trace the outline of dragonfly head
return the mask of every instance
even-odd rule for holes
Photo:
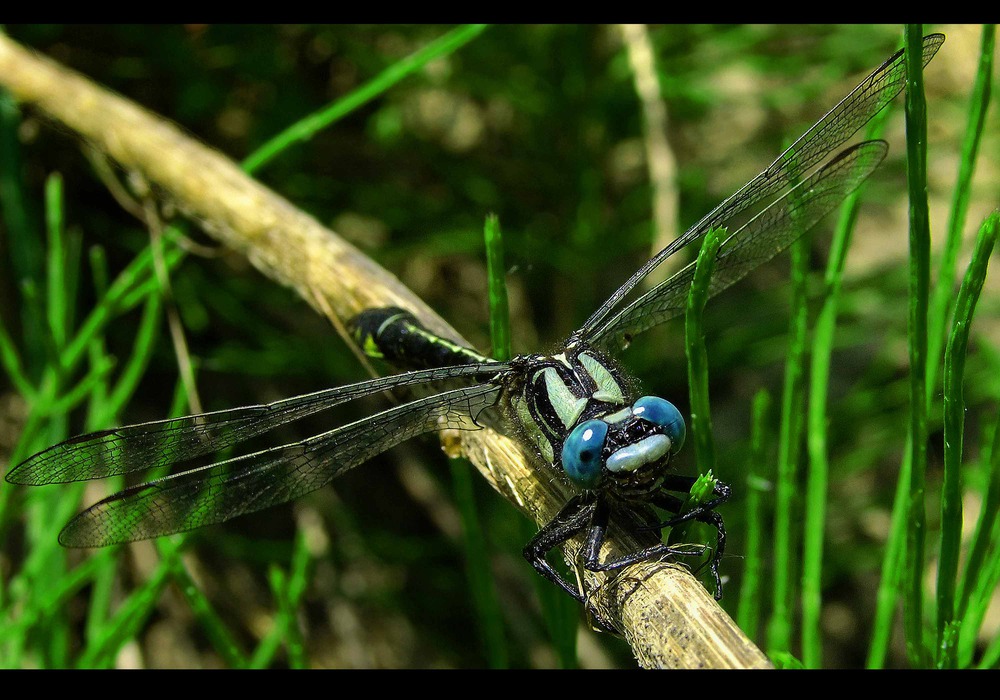
[[[671,457],[682,448],[686,434],[686,427],[682,416],[674,405],[660,397],[646,396],[638,399],[630,406],[613,413],[583,421],[576,425],[564,441],[562,449],[562,468],[572,482],[584,490],[597,488],[608,479],[633,481],[638,471],[663,473]]]

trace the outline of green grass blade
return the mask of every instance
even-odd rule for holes
[[[925,497],[928,427],[926,395],[927,357],[927,328],[930,261],[930,236],[927,197],[926,168],[926,104],[924,96],[921,56],[922,48],[922,29],[920,25],[906,25],[904,29],[904,46],[907,58],[905,111],[906,117],[907,180],[909,193],[909,228],[910,250],[908,341],[910,368],[910,455],[911,465],[908,502],[907,554],[904,611],[907,653],[911,664],[916,667],[924,666],[928,655],[924,639],[923,616],[923,573],[926,532]]]
[[[15,286],[23,291],[41,289],[43,282],[44,253],[40,228],[31,213],[30,198],[25,191],[20,140],[18,135],[21,119],[19,108],[6,91],[0,90],[0,211],[8,238],[7,248]],[[27,360],[26,373],[37,380],[40,369],[36,365],[45,355],[45,344],[43,330],[46,326],[42,307],[26,298],[21,305],[20,332],[13,335],[22,337],[24,356]],[[14,328],[19,325],[12,320],[8,326]]]
[[[980,231],[972,257],[957,298],[953,325],[945,355],[944,386],[944,469],[941,499],[941,528],[937,588],[938,667],[954,668],[956,658],[956,646],[946,642],[954,636],[945,634],[958,619],[955,614],[955,601],[962,528],[962,504],[961,471],[966,408],[963,388],[965,364],[971,323],[985,281],[990,255],[995,245],[997,233],[997,216],[987,219]]]
[[[0,362],[15,388],[30,403],[34,401],[35,389],[24,371],[24,367],[17,349],[2,319],[0,319]]]
[[[122,646],[135,636],[153,613],[163,591],[171,580],[170,573],[171,563],[163,559],[154,571],[152,575],[130,594],[96,636],[87,639],[87,644],[76,661],[76,668],[108,668],[112,666]]]
[[[149,294],[135,337],[133,350],[128,359],[106,401],[106,419],[119,413],[134,394],[152,356],[155,346],[162,306],[161,298],[156,294]]]
[[[290,667],[295,668],[306,668],[308,664],[304,643],[299,625],[299,612],[303,597],[309,585],[310,575],[314,568],[314,553],[309,543],[309,535],[300,527],[295,540],[291,559],[290,574],[287,578],[287,584],[282,590],[282,594],[279,598],[281,621],[285,632],[284,636]]]
[[[945,325],[949,311],[949,304],[953,298],[958,256],[960,249],[968,210],[971,182],[984,129],[985,119],[991,96],[991,90],[995,32],[995,25],[990,24],[983,27],[981,40],[979,64],[970,99],[967,123],[959,163],[959,170],[953,193],[946,236],[930,309],[927,391],[929,395],[934,393],[938,362],[945,337]]]
[[[504,262],[503,240],[498,217],[494,214],[489,214],[486,219],[484,230],[487,255],[487,268],[489,292],[491,345],[494,359],[506,362],[511,356],[509,306],[506,285],[506,270]]]
[[[956,186],[941,265],[930,311],[926,370],[927,376],[925,395],[928,406],[935,384],[938,361],[944,338],[944,325],[948,312],[948,304],[953,296],[953,283],[955,276],[955,262],[961,242],[961,233],[967,208],[968,190],[982,128],[982,120],[989,97],[989,76],[992,59],[992,29],[988,27],[984,29],[979,72],[973,92],[959,173],[959,180]],[[892,525],[882,569],[883,575],[879,587],[872,644],[867,661],[869,668],[881,667],[885,660],[891,632],[897,586],[901,584],[904,576],[909,576],[911,588],[916,585],[912,577],[920,574],[907,568],[908,574],[900,570],[905,568],[900,542],[905,538],[915,539],[916,535],[902,516],[901,509],[910,509],[909,494],[897,489]],[[905,480],[908,488],[913,486],[912,480],[922,481],[922,477],[913,476],[912,461],[916,452],[913,444],[912,435],[908,435],[905,453],[900,472],[900,479]]]
[[[97,553],[84,561],[93,566],[93,573],[90,580],[91,586],[91,594],[88,603],[86,622],[86,637],[91,638],[99,634],[108,621],[113,604],[116,580],[115,553],[109,550]],[[78,566],[71,571],[75,572],[82,567]]]
[[[906,569],[906,554],[905,545],[907,534],[908,504],[911,467],[909,442],[912,438],[908,434],[894,498],[890,527],[881,567],[881,576],[876,597],[876,610],[873,624],[872,640],[866,662],[866,668],[874,669],[883,668],[888,653],[893,629],[893,622]]]
[[[113,549],[95,552],[88,560],[95,563],[85,625],[87,638],[97,637],[108,622],[114,604],[118,574],[117,568],[118,560]],[[109,426],[113,417],[108,411],[108,382],[103,379],[90,388],[85,426],[94,429],[101,429]],[[96,368],[112,359],[106,354],[104,335],[98,335],[92,341],[88,349],[90,367]],[[91,261],[94,277],[93,284],[98,297],[106,291],[106,269],[101,265],[104,261],[101,253],[92,252]],[[109,486],[116,490],[124,486],[124,479],[113,479]]]
[[[685,340],[691,411],[691,430],[693,434],[698,471],[702,474],[715,470],[716,462],[714,441],[711,432],[711,417],[709,395],[708,362],[704,339],[702,316],[708,297],[708,289],[724,230],[712,229],[706,235],[697,259],[695,272],[688,297],[685,319]]]
[[[17,615],[9,620],[9,624],[0,626],[0,647],[6,651],[0,662],[1,667],[16,667],[17,660],[11,650],[26,639],[30,631],[45,626],[43,620],[54,612],[63,610],[71,598],[92,580],[102,563],[96,558],[89,558],[57,579],[48,593],[48,597],[44,605],[34,605],[22,608]]]
[[[300,527],[292,554],[290,575],[279,599],[281,620],[284,631],[285,644],[290,667],[297,669],[308,668],[305,644],[299,624],[303,597],[309,585],[310,575],[314,568],[313,553],[308,543],[308,536]]]
[[[59,415],[66,414],[89,397],[94,390],[100,388],[99,384],[107,379],[115,364],[113,358],[104,356],[90,368],[85,376],[73,387],[65,391],[49,405],[48,411],[52,414]]]
[[[93,309],[83,321],[74,337],[67,343],[65,351],[60,358],[60,373],[65,374],[71,371],[82,358],[91,340],[117,315],[129,309],[136,304],[144,302],[148,294],[158,291],[158,285],[153,267],[153,252],[151,247],[147,247],[133,259],[111,284],[106,295],[100,299]],[[176,236],[164,235],[164,263],[169,270],[183,258],[184,253],[176,244]]]
[[[956,616],[962,620],[962,630],[959,642],[959,666],[965,668],[972,665],[983,622],[992,605],[994,595],[1000,582],[1000,548],[997,544],[1000,540],[1000,513],[997,509],[1000,505],[1000,456],[996,451],[997,441],[1000,437],[1000,415],[994,425],[994,448],[989,461],[989,481],[987,493],[972,542],[962,581],[960,602]],[[985,510],[989,505],[993,511]]]
[[[969,606],[967,617],[964,621],[963,631],[965,635],[973,637],[968,643],[970,666],[974,646],[979,641],[975,638],[990,607],[1000,582],[1000,546],[996,546],[1000,539],[1000,523],[995,522],[991,538],[994,545],[984,564]],[[1000,663],[1000,634],[994,633],[994,637],[988,645],[977,665],[980,668],[996,668]],[[994,452],[993,465],[994,472],[1000,468],[996,466],[997,459]]]
[[[830,371],[830,364],[836,326],[840,285],[845,255],[857,210],[857,193],[853,193],[842,211],[834,239],[834,249],[828,262],[826,281],[826,297],[815,325],[809,376],[807,446],[809,461],[806,486],[802,551],[802,662],[806,668],[820,668],[822,664],[822,639],[820,621],[822,606],[822,568],[824,547],[829,466],[827,455],[827,406]]]
[[[806,444],[809,460],[809,466],[806,487],[802,585],[802,662],[808,668],[818,668],[822,666],[821,631],[822,593],[821,589],[829,471],[828,448],[828,392],[842,278],[864,188],[863,184],[844,201],[834,233],[824,278],[824,291],[821,308],[817,317],[813,334],[808,393]],[[884,110],[873,120],[866,133],[866,140],[879,138],[888,111]]]
[[[577,646],[578,636],[579,605],[576,600],[567,595],[561,590],[540,576],[532,576],[531,580],[549,636],[562,669],[575,669],[579,667]],[[521,535],[518,541],[527,542],[536,534],[538,528],[535,522],[521,517]]]
[[[986,466],[986,486],[979,515],[969,546],[968,555],[959,587],[959,595],[955,617],[963,621],[963,630],[960,642],[960,665],[964,667],[971,663],[978,631],[990,603],[997,581],[990,578],[990,556],[1000,558],[1000,549],[997,545],[1000,526],[1000,416],[997,416],[993,425],[992,439],[983,451],[983,461]],[[985,221],[980,230],[980,238],[986,234],[996,238],[999,214],[995,210]]]
[[[238,668],[246,666],[246,660],[234,638],[208,599],[195,582],[180,557],[176,554],[179,549],[179,543],[163,537],[156,541],[158,551],[169,568],[170,576],[177,584],[199,625],[206,635],[213,648],[219,653],[228,666]]]
[[[751,448],[746,481],[746,540],[742,583],[740,587],[740,597],[736,619],[739,626],[752,640],[757,638],[760,622],[760,613],[763,606],[763,596],[762,579],[765,550],[763,545],[765,528],[764,495],[774,490],[766,467],[767,461],[767,416],[770,409],[771,398],[768,392],[762,389],[755,395],[752,407],[751,432]]]
[[[710,491],[713,484],[708,483],[714,478],[716,457],[711,419],[707,352],[704,339],[703,312],[708,299],[708,291],[717,255],[725,234],[725,229],[711,229],[706,235],[698,256],[685,311],[685,342],[691,411],[691,432],[694,437],[696,463],[700,478],[696,481],[681,508],[681,512],[697,506],[701,497],[707,496],[706,488]],[[671,529],[667,541],[674,543],[686,541],[693,522],[689,521]]]
[[[293,144],[310,139],[315,134],[381,94],[434,59],[454,52],[483,32],[488,25],[469,24],[457,28],[428,44],[408,57],[392,64],[372,80],[331,105],[297,122],[266,142],[243,161],[243,169],[253,173]]]
[[[108,285],[108,278],[107,263],[103,249],[98,246],[93,246],[89,255],[92,280],[96,298],[100,298],[106,294]],[[92,425],[99,429],[106,426],[113,416],[106,416],[103,411],[108,407],[107,398],[107,387],[96,388],[88,404],[87,424]],[[102,362],[106,352],[103,336],[98,336],[93,339],[88,348],[91,366],[95,366]]]
[[[997,669],[1000,665],[1000,635],[997,635],[988,645],[981,661],[978,665],[978,668],[985,669]],[[1000,570],[997,574],[1000,575]]]
[[[287,577],[282,569],[276,565],[269,567],[268,578],[272,593],[279,604],[279,612],[267,633],[262,639],[247,662],[246,667],[253,669],[263,669],[269,667],[281,646],[281,642],[285,632],[284,624],[285,620],[284,610],[287,603]]]
[[[460,511],[463,527],[463,549],[466,561],[466,569],[472,601],[489,668],[507,668],[509,663],[500,605],[496,595],[488,555],[489,549],[481,525],[475,501],[471,465],[465,460],[449,459],[456,503]]]
[[[772,594],[772,614],[769,620],[767,642],[768,653],[790,652],[793,625],[794,573],[798,566],[795,554],[797,543],[794,527],[797,495],[799,491],[797,468],[801,449],[804,418],[805,385],[804,381],[807,352],[808,318],[806,287],[808,271],[808,234],[791,245],[791,277],[792,295],[790,306],[788,358],[786,362],[781,408],[781,416],[778,440],[778,468],[775,487],[774,555],[774,574]]]
[[[487,662],[491,668],[507,668],[509,663],[500,605],[496,595],[488,554],[489,547],[483,532],[476,503],[470,465],[466,460],[449,460],[456,502],[461,516],[467,580]],[[498,218],[492,214],[486,217],[484,228],[490,307],[489,311],[492,351],[494,358],[504,360],[510,358],[509,313],[507,299],[503,258],[503,242]]]
[[[121,313],[145,302],[149,295],[161,293],[159,280],[155,274],[151,274],[146,270],[142,270],[142,274],[137,276],[132,287],[120,291],[120,296],[114,299],[112,309],[117,313]],[[175,226],[169,226],[164,229],[164,233],[161,240],[163,263],[168,272],[179,264],[187,253],[175,243],[184,235],[182,228]],[[137,258],[153,254],[151,246],[140,252]],[[109,294],[113,291],[119,291],[109,286]]]
[[[47,308],[48,326],[52,340],[58,349],[64,346],[68,332],[66,325],[67,317],[67,299],[66,260],[62,184],[62,178],[58,173],[54,173],[46,180],[45,201],[47,240]]]

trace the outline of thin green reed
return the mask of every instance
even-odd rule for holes
[[[481,34],[489,26],[484,24],[467,24],[459,27],[438,38],[407,57],[392,64],[368,82],[328,106],[301,119],[270,139],[244,160],[243,167],[246,172],[254,172],[292,145],[311,139],[315,134],[377,97],[402,80],[420,69],[433,60],[454,52]]]
[[[53,176],[47,181],[45,205],[48,248],[39,277],[46,280],[43,316],[53,340],[47,345],[46,364],[36,385],[20,372],[16,346],[8,335],[5,340],[5,369],[26,383],[31,412],[12,461],[66,436],[66,413],[81,401],[88,400],[88,428],[102,428],[136,389],[136,375],[148,362],[158,315],[158,300],[147,301],[136,336],[136,346],[126,361],[116,388],[109,387],[112,360],[103,352],[101,334],[108,323],[142,299],[133,293],[153,278],[148,256],[139,255],[111,285],[98,280],[98,302],[77,330],[73,331],[80,252],[74,236],[66,237],[60,178]],[[16,606],[16,619],[33,620],[31,638],[23,626],[9,625],[14,632],[3,640],[6,662],[16,666],[30,643],[36,654],[33,663],[64,667],[71,665],[70,632],[62,599],[76,591],[83,579],[66,571],[66,555],[50,532],[54,523],[65,522],[75,511],[83,488],[75,486],[31,493],[26,503],[28,539],[32,542],[22,568],[11,579],[11,594],[3,613],[9,620]],[[115,562],[107,553],[93,557],[94,564],[79,569],[94,586],[87,618],[88,642],[102,640],[106,646],[113,636],[105,632]],[[108,665],[112,662],[84,650],[75,663]],[[87,356],[89,367],[81,378],[72,383],[76,365]],[[167,261],[172,266],[182,257],[172,244]],[[25,304],[43,304],[39,295],[25,297]],[[104,269],[98,265],[95,276]]]
[[[993,437],[983,461],[988,467],[986,492],[963,579],[962,603],[959,614],[963,621],[960,642],[960,657],[963,667],[971,666],[979,637],[979,632],[1000,583],[1000,414],[993,425]],[[981,668],[997,668],[1000,664],[1000,634],[994,633],[994,638],[987,646],[976,667]],[[1000,211],[994,211],[988,224],[993,227],[995,236],[1000,228]],[[996,370],[1000,364],[995,357],[991,364]],[[978,550],[984,554],[979,560],[975,560]]]
[[[491,348],[493,358],[504,362],[512,357],[508,299],[502,233],[498,217],[489,213],[484,224],[484,235],[487,258],[487,269]],[[574,668],[578,667],[577,650],[577,627],[578,613],[575,602],[540,578],[533,576],[533,581],[546,626],[561,667]],[[488,640],[489,659],[492,667],[506,667],[508,660],[495,589],[490,578],[480,596],[487,617],[483,629]],[[525,537],[529,538],[534,535],[533,523],[525,522]],[[486,551],[484,537],[480,551]]]
[[[996,241],[996,217],[991,217],[980,230],[971,261],[964,277],[955,306],[954,321],[945,354],[944,381],[944,468],[941,501],[941,526],[939,559],[937,577],[937,666],[941,668],[955,668],[957,660],[957,638],[962,619],[955,614],[955,593],[957,584],[962,528],[962,492],[961,473],[965,419],[965,406],[963,386],[965,364],[971,324],[984,283],[990,256]]]
[[[307,536],[300,529],[295,536],[288,574],[275,564],[270,567],[268,577],[273,596],[278,603],[278,612],[274,623],[263,638],[246,664],[248,668],[269,668],[283,642],[287,652],[289,665],[293,668],[306,668],[308,664],[297,619],[297,612],[308,583],[313,560],[307,542]]]
[[[980,460],[982,473],[985,479],[980,512],[970,544],[968,557],[962,574],[956,616],[963,621],[959,638],[958,665],[963,668],[972,666],[978,642],[979,632],[1000,580],[1000,553],[993,545],[1000,540],[1000,458],[1000,414],[994,414],[988,436],[984,436]],[[983,662],[989,655],[984,653]]]
[[[489,558],[490,550],[481,523],[475,499],[471,464],[465,459],[451,459],[449,465],[451,470],[452,486],[462,523],[463,545],[469,592],[487,663],[490,668],[506,668],[509,664],[501,607],[496,595]]]
[[[44,237],[40,234],[41,226],[29,203],[30,199],[25,190],[20,139],[18,134],[21,118],[19,107],[6,91],[0,90],[0,215],[6,228],[7,240],[6,245],[16,286],[25,298],[16,310],[20,315],[19,319],[10,321],[10,328],[20,328],[14,335],[22,338],[27,364],[23,371],[35,381],[41,372],[40,360],[45,356],[44,330],[46,326],[44,312],[40,305],[29,303],[27,297],[44,286],[42,277],[44,252],[43,245]]]
[[[994,38],[994,27],[988,24],[983,30],[978,71],[971,94],[958,176],[954,190],[947,233],[928,321],[929,344],[926,381],[927,406],[936,386],[935,380],[940,352],[944,342],[944,325],[949,313],[949,304],[953,298],[956,261],[968,208],[969,185],[976,161],[990,95]],[[909,435],[894,503],[892,523],[882,568],[872,640],[867,663],[871,669],[884,665],[893,626],[892,621],[896,609],[898,593],[906,575],[915,575],[906,568],[904,542],[908,535],[906,502],[908,498],[911,479],[912,435]],[[960,601],[961,618],[965,616],[965,604]]]
[[[791,289],[788,356],[785,366],[778,444],[777,474],[775,488],[774,550],[772,612],[768,627],[767,647],[769,653],[790,653],[793,624],[794,573],[798,566],[796,551],[798,540],[794,525],[799,493],[797,471],[804,427],[805,365],[808,352],[808,310],[807,305],[808,233],[791,245]]]
[[[981,458],[985,477],[985,491],[982,495],[982,504],[969,547],[969,552],[958,589],[959,594],[955,617],[963,621],[960,637],[959,666],[966,667],[971,665],[980,628],[1000,579],[1000,482],[1000,414],[993,424],[992,438],[983,449]],[[995,211],[985,220],[979,236],[988,235],[997,236],[1000,225],[1000,211]],[[989,649],[982,659],[988,665]],[[995,645],[1000,650],[1000,641]]]
[[[932,394],[935,389],[935,381],[941,349],[945,339],[944,329],[954,294],[954,282],[956,275],[957,261],[968,211],[971,181],[974,173],[991,95],[992,73],[995,36],[995,25],[985,25],[982,31],[978,68],[970,98],[966,129],[963,139],[957,179],[953,190],[947,230],[930,309],[927,391]]]
[[[177,554],[182,548],[185,538],[161,538],[155,543],[162,561],[169,570],[171,578],[183,595],[200,628],[204,631],[208,641],[228,666],[238,668],[247,666],[248,662],[233,634],[229,630],[219,614],[195,581],[184,562]],[[276,621],[273,626],[281,629],[280,623]]]
[[[493,358],[500,361],[508,361],[512,355],[510,339],[509,305],[506,284],[506,268],[504,262],[503,239],[498,217],[491,213],[486,218],[484,230],[487,258],[488,291],[491,343]]]
[[[752,639],[757,639],[764,599],[764,590],[762,586],[762,577],[764,561],[765,511],[765,495],[774,491],[768,464],[767,453],[768,438],[767,423],[771,400],[769,393],[762,388],[754,397],[751,414],[751,449],[747,468],[746,489],[746,539],[742,582],[740,586],[740,596],[736,620],[741,629]]]
[[[685,510],[694,507],[710,494],[716,466],[715,447],[711,419],[707,351],[704,340],[703,312],[709,296],[711,278],[726,228],[712,229],[707,232],[698,255],[685,309],[685,342],[690,403],[691,407],[691,432],[694,441],[696,462],[699,476],[681,509]],[[692,525],[690,521],[671,529],[668,540],[673,543],[686,541]]]
[[[470,465],[466,460],[450,460],[452,484],[462,521],[463,545],[470,596],[488,665],[492,668],[507,668],[509,659],[500,604],[496,594],[489,559],[489,547],[482,528],[476,503]],[[497,217],[491,214],[486,220],[484,231],[487,260],[491,329],[494,354],[510,355],[508,314],[503,264],[503,243]]]
[[[827,409],[831,359],[834,346],[842,277],[865,184],[861,184],[844,202],[837,222],[825,271],[821,307],[814,325],[809,376],[806,441],[809,464],[806,486],[803,538],[802,604],[802,661],[807,668],[822,667],[822,638],[820,621],[822,609],[822,576],[829,468],[828,451],[828,416]],[[888,110],[883,110],[871,121],[864,140],[877,139],[882,132]]]
[[[907,175],[909,195],[909,237],[910,245],[908,339],[910,370],[910,459],[911,465],[908,494],[904,618],[907,653],[912,665],[919,667],[924,666],[928,656],[923,634],[923,571],[926,531],[925,496],[928,426],[926,397],[927,337],[927,321],[930,269],[930,243],[926,175],[926,105],[923,88],[922,63],[922,25],[906,25],[904,29],[904,48],[906,52],[906,94],[905,103],[906,125]]]
[[[707,353],[704,341],[703,312],[708,299],[710,281],[725,229],[710,229],[706,234],[697,259],[695,271],[688,297],[685,316],[685,336],[689,390],[691,409],[691,431],[694,437],[695,453],[699,472],[705,474],[715,470],[716,463],[714,439],[711,433],[711,416],[710,409]]]
[[[63,192],[61,175],[54,173],[47,178],[45,190],[47,225],[47,281],[46,306],[49,332],[56,349],[62,348],[65,344],[68,333],[67,320],[66,296],[63,290],[67,290],[67,249],[62,202]]]
[[[964,411],[960,373],[950,384],[945,376],[945,470],[942,497],[942,529],[937,588],[937,646],[939,666],[952,667],[957,663],[957,646],[953,620],[964,620],[969,598],[966,590],[961,591],[957,610],[954,599],[957,579],[961,521],[961,488],[959,471],[962,456],[961,445],[964,413],[955,414],[948,410]],[[934,390],[934,376],[955,275],[956,261],[967,215],[970,187],[991,94],[992,71],[995,25],[985,25],[982,32],[979,65],[971,96],[967,125],[949,219],[947,235],[931,311],[931,352],[928,370],[928,393]],[[970,566],[978,566],[983,556],[984,539],[978,539],[970,554]],[[956,338],[963,299],[961,291],[956,306],[951,342],[961,342]],[[946,352],[946,371],[956,363],[964,365],[965,348],[961,348],[951,362]],[[989,226],[985,223],[976,245],[987,245],[985,239]],[[974,272],[975,258],[967,271],[962,291]],[[977,529],[977,535],[982,538],[985,533]]]

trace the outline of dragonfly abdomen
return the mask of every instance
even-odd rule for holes
[[[382,307],[363,311],[349,322],[349,331],[367,356],[383,359],[399,368],[425,369],[488,362],[487,358],[474,350],[454,343],[427,330],[413,314],[399,307]]]

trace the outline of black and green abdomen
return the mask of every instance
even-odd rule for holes
[[[382,307],[363,311],[350,321],[349,329],[356,342],[368,356],[386,360],[397,367],[415,369],[423,369],[484,362],[488,359],[472,349],[461,346],[438,336],[425,328],[413,314],[399,307]]]

